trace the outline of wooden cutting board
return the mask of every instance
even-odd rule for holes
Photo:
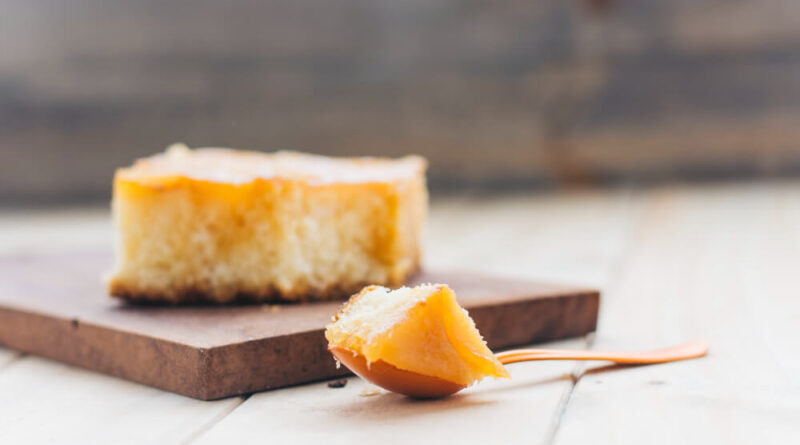
[[[323,329],[342,302],[284,305],[194,306],[186,307],[132,306],[107,297],[101,281],[102,274],[110,269],[111,257],[106,252],[19,257],[0,259],[0,342],[13,348],[204,400],[210,400],[349,374],[345,369],[338,369],[327,350]],[[490,277],[472,273],[430,272],[422,273],[415,281],[447,283],[454,289],[461,304],[467,308],[490,347],[500,348],[581,335],[595,330],[600,296],[597,290]]]

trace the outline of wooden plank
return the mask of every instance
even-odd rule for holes
[[[800,186],[796,183],[774,185],[737,185],[696,188],[668,187],[650,193],[622,268],[607,292],[601,314],[602,321],[593,346],[598,349],[646,349],[703,337],[711,342],[710,356],[701,360],[646,367],[591,369],[584,373],[575,387],[555,443],[790,443],[800,436],[800,388],[796,380],[800,367],[797,357],[799,332],[800,300],[795,298],[798,281],[795,265],[800,261],[800,216],[798,212]]]
[[[207,400],[313,381],[343,375],[326,349],[323,329],[341,305],[341,301],[301,305],[185,306],[181,307],[133,306],[108,298],[99,279],[112,263],[110,254],[67,254],[8,258],[0,261],[0,342],[14,348],[183,394]],[[496,278],[484,274],[425,271],[414,278],[415,282],[449,283],[458,295],[459,302],[469,310],[490,346],[501,347],[579,336],[595,330],[599,293],[591,289]]]
[[[3,401],[0,405],[0,443],[63,443],[68,444],[109,443],[130,444],[153,443],[181,443],[190,438],[207,423],[212,423],[241,404],[241,397],[212,402],[204,402],[75,368],[35,357],[27,357],[0,371],[0,391],[3,395]]]

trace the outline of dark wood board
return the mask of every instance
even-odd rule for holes
[[[111,257],[106,253],[63,254],[0,259],[0,343],[13,348],[192,397],[209,400],[346,375],[346,369],[336,369],[334,360],[327,351],[323,329],[342,302],[283,305],[194,306],[185,307],[133,306],[107,297],[100,277],[111,267]],[[505,279],[464,272],[424,272],[415,281],[448,283],[456,292],[460,303],[468,310],[491,348],[501,348],[581,335],[595,330],[600,292],[590,289]]]

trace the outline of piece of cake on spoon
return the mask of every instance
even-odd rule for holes
[[[487,377],[509,378],[509,374],[485,343],[467,312],[458,305],[453,291],[445,284],[432,284],[412,288],[404,287],[393,291],[380,286],[369,286],[356,295],[335,315],[332,323],[327,326],[325,334],[329,344],[329,350],[350,369],[364,378],[387,389],[415,397],[430,398],[452,394]]]

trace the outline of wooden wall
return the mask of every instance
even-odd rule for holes
[[[793,0],[539,0],[458,1],[454,0],[190,0],[0,0],[0,202],[51,201],[107,197],[112,169],[180,140],[191,145],[218,145],[266,150],[291,149],[340,155],[422,153],[432,160],[431,179],[434,186],[493,186],[588,183],[613,179],[788,174],[800,171],[800,2]]]

